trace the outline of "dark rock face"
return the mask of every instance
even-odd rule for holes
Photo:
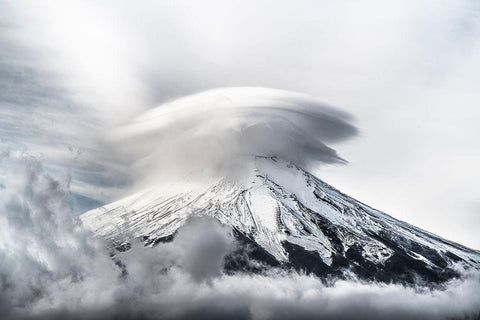
[[[375,264],[364,258],[363,249],[360,245],[354,245],[348,248],[343,255],[339,254],[334,255],[331,265],[325,264],[316,251],[309,251],[298,245],[283,241],[283,245],[288,254],[288,262],[279,262],[256,242],[235,229],[234,234],[238,244],[237,249],[226,257],[224,268],[227,273],[242,272],[260,273],[272,268],[280,268],[286,270],[293,270],[308,274],[313,274],[323,279],[327,279],[332,277],[341,278],[345,277],[345,271],[351,272],[361,279],[389,283],[399,283],[407,285],[413,285],[434,286],[460,276],[455,270],[447,266],[444,260],[428,248],[416,248],[430,254],[441,266],[433,266],[413,258],[389,240],[383,240],[395,252],[381,265]]]
[[[269,268],[276,267],[281,267],[281,263],[277,261],[274,257],[254,241],[237,230],[232,230],[237,243],[236,249],[225,258],[224,270],[228,273],[241,272],[251,272],[256,273],[264,271]]]

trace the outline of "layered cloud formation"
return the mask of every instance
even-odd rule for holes
[[[112,132],[110,143],[119,149],[121,159],[128,159],[139,169],[137,176],[148,176],[155,184],[173,176],[175,181],[189,173],[201,171],[206,176],[224,176],[235,173],[246,165],[252,156],[276,156],[304,167],[326,163],[340,163],[345,162],[329,144],[339,142],[356,135],[358,130],[351,124],[351,117],[346,113],[325,105],[314,98],[304,94],[273,89],[254,87],[237,87],[216,89],[182,98],[159,106],[146,112]]]

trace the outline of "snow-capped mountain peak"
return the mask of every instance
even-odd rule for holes
[[[441,274],[458,262],[468,265],[480,265],[480,253],[449,241],[393,218],[346,195],[293,164],[274,157],[255,157],[253,169],[241,182],[229,178],[221,179],[207,188],[196,187],[168,196],[160,189],[154,187],[113,203],[88,212],[80,216],[83,223],[99,235],[113,241],[122,241],[142,237],[148,244],[170,236],[192,215],[207,215],[215,218],[259,246],[281,264],[290,264],[298,255],[299,250],[311,257],[317,257],[318,262],[327,270],[354,266],[364,271],[372,269],[376,275],[386,270],[411,269],[427,276]]]

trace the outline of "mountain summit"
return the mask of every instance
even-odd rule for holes
[[[250,174],[241,182],[234,179],[221,179],[207,188],[193,187],[167,196],[160,188],[152,188],[85,213],[81,217],[83,224],[97,234],[118,245],[140,237],[148,246],[171,239],[189,217],[199,215],[210,216],[231,227],[240,245],[239,254],[232,254],[225,268],[248,270],[271,266],[290,268],[314,273],[320,276],[341,275],[348,270],[363,278],[388,282],[413,283],[441,282],[456,276],[456,264],[480,267],[480,252],[465,247],[420,229],[372,208],[344,194],[292,163],[273,157],[256,157]],[[251,261],[259,262],[252,268]]]

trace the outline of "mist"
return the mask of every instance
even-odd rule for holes
[[[0,308],[5,319],[163,319],[212,319],[230,317],[234,319],[308,319],[312,317],[326,319],[444,319],[476,317],[480,312],[480,275],[478,271],[459,268],[462,276],[434,288],[418,287],[360,281],[352,275],[343,280],[333,279],[326,282],[312,275],[272,268],[260,274],[226,274],[223,269],[223,260],[237,246],[231,230],[214,219],[205,217],[190,219],[178,232],[172,242],[162,243],[152,248],[135,241],[128,251],[117,251],[84,229],[73,216],[68,204],[69,194],[67,185],[55,180],[44,171],[41,162],[27,154],[4,149],[0,162],[1,183],[0,232],[1,236],[0,249]]]

